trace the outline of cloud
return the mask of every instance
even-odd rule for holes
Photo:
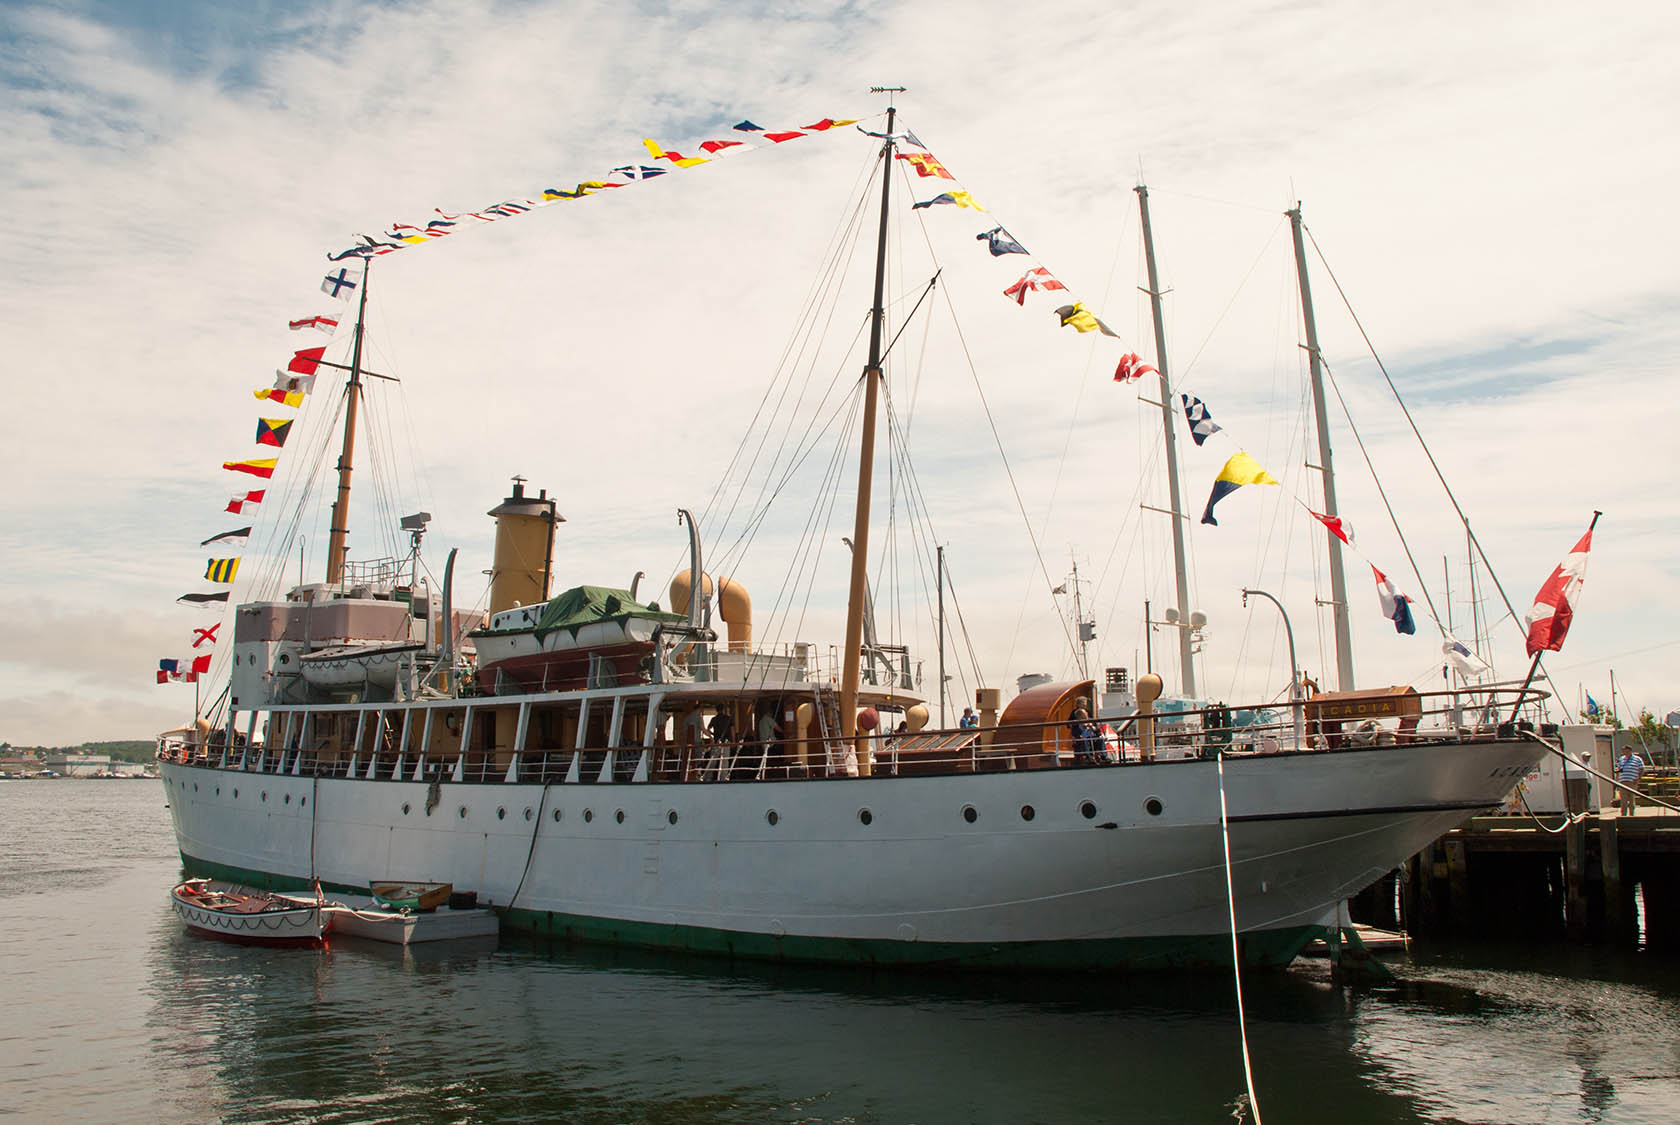
[[[0,450],[8,544],[0,591],[8,627],[48,654],[15,670],[48,742],[112,736],[107,720],[157,699],[144,671],[180,649],[197,614],[171,605],[203,572],[199,540],[228,526],[221,506],[244,482],[216,466],[251,454],[252,398],[298,344],[281,322],[323,310],[324,254],[360,232],[574,183],[641,156],[643,135],[680,148],[749,117],[772,127],[879,109],[864,87],[905,75],[904,118],[1005,226],[1148,359],[1155,349],[1141,279],[1133,182],[1147,172],[1174,374],[1296,494],[1314,490],[1285,208],[1296,200],[1520,610],[1595,507],[1607,510],[1568,658],[1588,677],[1680,619],[1671,533],[1677,466],[1661,441],[1680,421],[1668,391],[1677,251],[1660,215],[1680,160],[1667,136],[1677,19],[1665,12],[1374,12],[1332,20],[1310,5],[1105,9],[1074,25],[999,2],[968,6],[962,20],[920,4],[857,4],[815,14],[772,6],[436,3],[240,8],[13,7],[0,15],[0,138],[10,155],[0,186],[12,222],[0,259],[0,329],[13,344]],[[379,260],[372,283],[370,357],[403,383],[372,388],[358,464],[354,557],[405,553],[397,515],[433,511],[428,547],[460,546],[463,600],[480,597],[493,505],[516,472],[555,494],[564,515],[555,567],[563,582],[662,578],[685,557],[675,507],[705,508],[775,371],[808,393],[779,417],[793,441],[856,380],[868,268],[839,291],[835,319],[797,328],[837,223],[854,267],[874,253],[869,223],[845,227],[872,145],[849,131],[701,167]],[[1017,262],[976,256],[972,215],[916,213],[894,250],[895,327],[936,267],[945,272],[892,357],[895,404],[912,423],[911,468],[934,527],[914,534],[903,509],[872,537],[882,616],[930,662],[936,635],[920,601],[932,536],[946,544],[975,655],[991,682],[1072,665],[1048,589],[1078,557],[1099,613],[1099,661],[1136,667],[1144,647],[1143,604],[1168,605],[1163,507],[1154,388],[1117,388],[1109,349],[1000,298]],[[1290,605],[1306,659],[1324,668],[1321,541],[1285,494],[1234,498],[1219,530],[1193,527],[1193,601],[1213,619],[1203,679],[1236,697],[1280,687],[1274,626],[1239,611],[1242,585],[1267,585]],[[779,486],[761,463],[740,490],[739,519],[702,521],[722,559],[762,494],[795,502],[731,557],[784,638],[834,639],[850,516],[817,497],[852,488],[829,432]],[[1467,617],[1464,535],[1315,255],[1311,263],[1325,353],[1430,587],[1446,566]],[[319,570],[336,438],[331,394],[320,394],[296,426],[250,551],[276,592],[298,576]],[[1416,678],[1439,660],[1428,638],[1395,639],[1357,567],[1349,574],[1361,682]],[[1343,508],[1396,581],[1410,569],[1344,423],[1337,422]],[[1671,690],[1676,654],[1656,650],[1616,676],[1647,696]],[[1183,505],[1197,512],[1218,459],[1184,444]],[[133,700],[107,709],[73,703],[136,681]],[[805,578],[781,595],[787,558],[802,558]]]

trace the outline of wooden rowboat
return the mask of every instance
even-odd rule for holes
[[[449,883],[375,883],[370,886],[370,893],[373,897],[376,905],[391,909],[415,911],[425,911],[432,910],[447,903],[454,887]]]
[[[195,879],[175,887],[171,896],[175,910],[192,931],[201,935],[240,943],[275,946],[320,946],[330,924],[330,915],[317,903],[285,898],[242,885]]]

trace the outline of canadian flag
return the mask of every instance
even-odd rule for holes
[[[1528,655],[1534,656],[1543,651],[1559,651],[1568,631],[1584,580],[1593,530],[1598,516],[1595,512],[1593,523],[1568,555],[1555,569],[1539,590],[1532,608],[1526,616],[1527,632],[1526,648]]]

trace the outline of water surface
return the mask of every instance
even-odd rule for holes
[[[157,782],[62,780],[0,783],[0,954],[7,969],[0,1042],[0,1107],[28,1119],[352,1122],[396,1121],[755,1122],[1227,1122],[1244,1082],[1231,981],[1227,977],[1067,978],[962,977],[787,967],[503,941],[399,949],[339,939],[327,951],[250,949],[189,936],[166,897],[180,872]],[[1393,987],[1357,990],[1333,986],[1321,961],[1246,980],[1249,1037],[1261,1110],[1269,1122],[1674,1122],[1680,1119],[1680,964],[1645,955],[1477,946],[1413,958]]]

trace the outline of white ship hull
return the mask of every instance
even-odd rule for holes
[[[179,845],[188,870],[280,886],[306,886],[314,876],[330,887],[359,891],[377,880],[426,878],[473,890],[515,925],[569,937],[794,959],[1111,969],[1229,962],[1229,925],[1215,762],[1180,762],[929,777],[704,783],[440,783],[429,815],[427,782],[296,776],[164,763],[163,776]],[[1225,770],[1237,922],[1248,961],[1285,963],[1343,901],[1480,808],[1494,807],[1544,750],[1532,742],[1489,741],[1226,759]]]

